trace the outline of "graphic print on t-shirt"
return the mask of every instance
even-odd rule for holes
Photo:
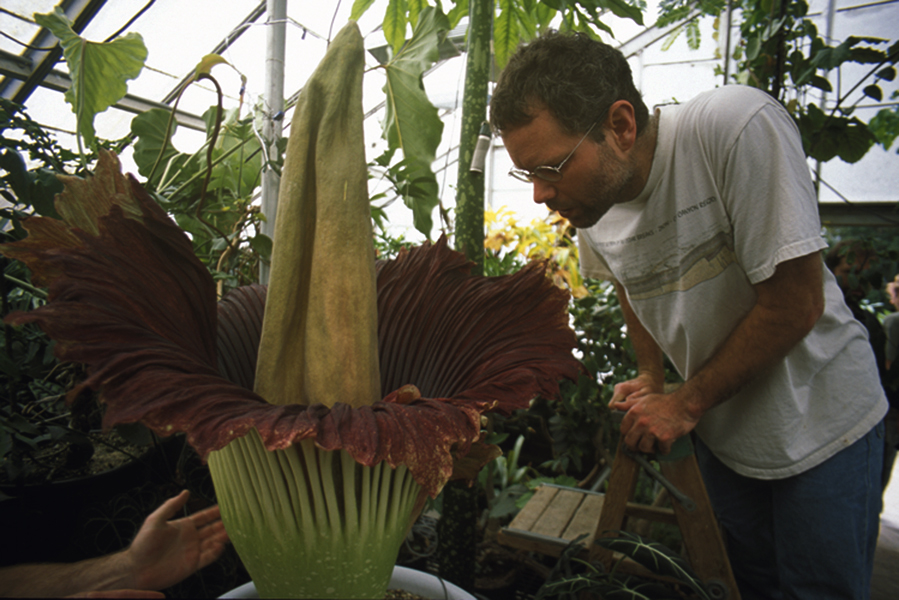
[[[624,267],[616,276],[624,285],[632,302],[651,299],[668,293],[685,291],[718,276],[737,261],[731,230],[721,230],[722,221],[705,213],[712,207],[720,204],[714,196],[679,210],[669,218],[649,228],[644,225],[638,232],[616,239],[596,243],[603,253],[618,254],[614,262]],[[678,229],[699,229],[702,234],[678,235]],[[646,260],[646,256],[657,253],[662,259],[658,262]],[[686,242],[693,245],[671,252],[670,248]],[[640,270],[635,265],[643,265]]]

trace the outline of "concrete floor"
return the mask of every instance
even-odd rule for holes
[[[899,461],[897,461],[887,489],[884,496],[884,508],[881,518],[881,531],[875,556],[875,563],[872,584],[871,600],[899,600]]]

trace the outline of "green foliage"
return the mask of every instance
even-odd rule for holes
[[[177,124],[172,124],[169,130],[170,111],[160,108],[153,108],[134,117],[131,122],[131,135],[135,140],[133,158],[138,167],[139,174],[146,178],[147,184],[160,193],[176,191],[190,176],[199,171],[201,158],[199,152],[192,155],[179,152],[170,141],[177,131]],[[200,186],[196,185],[194,191]],[[193,160],[193,165],[189,164]]]
[[[611,421],[608,406],[612,393],[612,384],[636,377],[636,359],[626,333],[624,320],[614,287],[611,283],[594,280],[582,280],[580,276],[577,246],[573,237],[574,231],[566,221],[556,215],[524,225],[518,223],[514,215],[502,208],[495,211],[487,210],[485,216],[487,223],[485,275],[500,275],[517,270],[528,260],[547,260],[548,274],[559,287],[569,290],[573,296],[569,308],[578,344],[576,352],[586,370],[576,382],[562,381],[558,399],[540,399],[533,404],[526,418],[522,415],[498,424],[498,430],[512,432],[519,426],[514,420],[537,420],[542,424],[537,429],[547,432],[552,448],[552,458],[540,464],[540,468],[551,473],[584,473],[595,460],[597,452],[617,447],[617,428]],[[524,428],[532,428],[534,424],[528,423]]]
[[[607,282],[588,280],[584,282],[588,292],[583,298],[573,300],[569,309],[578,341],[577,351],[588,374],[580,376],[577,382],[562,381],[560,397],[554,407],[554,414],[547,419],[554,450],[554,459],[547,467],[556,472],[566,472],[572,469],[582,470],[585,460],[591,459],[598,448],[613,449],[617,446],[617,427],[612,422],[608,407],[614,384],[636,376],[636,360],[624,326],[624,318],[613,286]]]
[[[889,150],[897,137],[899,137],[899,102],[892,109],[886,108],[879,110],[877,114],[869,121],[868,126],[874,135],[885,150]],[[895,100],[899,99],[899,91],[892,93],[891,99]],[[897,147],[897,154],[899,154],[899,147]]]
[[[615,537],[598,538],[595,543],[635,561],[656,575],[665,579],[648,579],[638,576],[619,573],[615,564],[610,572],[605,572],[602,567],[577,558],[585,550],[579,539],[574,541],[563,552],[551,575],[536,596],[536,600],[552,598],[574,599],[590,593],[609,600],[618,599],[636,600],[653,599],[694,598],[700,600],[709,600],[712,596],[707,588],[684,559],[663,545],[624,531],[618,531]]]
[[[862,288],[866,291],[861,303],[863,308],[882,315],[893,311],[885,287],[899,272],[899,236],[896,236],[893,228],[859,227],[827,227],[823,232],[830,248],[842,241],[854,241],[858,244],[851,244],[845,248],[847,263],[852,264],[856,263],[853,248],[857,247],[870,252],[873,258],[866,263],[861,271],[853,271],[849,276],[849,289]]]
[[[389,0],[382,23],[382,29],[388,44],[387,56],[381,59],[387,75],[386,94],[387,114],[382,124],[384,138],[388,141],[388,150],[374,162],[387,171],[387,176],[406,205],[412,209],[414,226],[429,238],[433,224],[431,214],[440,201],[437,197],[438,186],[431,167],[436,149],[441,139],[443,125],[424,91],[422,76],[441,56],[441,48],[446,47],[445,34],[469,13],[469,0],[456,0],[446,15],[439,1],[433,7],[425,0]],[[494,62],[501,69],[520,43],[532,39],[547,28],[554,19],[561,17],[561,29],[585,31],[594,35],[597,29],[612,33],[610,28],[600,20],[601,11],[606,10],[617,16],[642,24],[644,3],[640,0],[632,3],[625,0],[556,0],[540,2],[533,0],[496,0],[492,46]],[[354,0],[350,19],[358,19],[374,4],[373,0]],[[397,149],[402,149],[402,158],[390,167]],[[407,30],[412,27],[412,37],[406,41]]]
[[[79,148],[82,137],[90,148],[97,142],[93,123],[95,115],[104,111],[124,97],[127,91],[126,81],[137,77],[142,69],[147,56],[147,51],[139,34],[131,33],[110,42],[101,43],[91,42],[81,37],[73,31],[71,22],[58,6],[53,13],[34,15],[35,21],[52,32],[60,41],[72,81],[72,87],[65,93],[66,100],[72,107],[77,117],[77,128]]]
[[[56,178],[57,174],[78,172],[78,155],[61,147],[39,124],[32,120],[23,107],[0,97],[0,168],[4,172],[0,179],[0,195],[11,204],[11,208],[0,211],[0,231],[12,226],[20,237],[24,235],[20,222],[24,217],[33,214],[58,218],[53,202],[56,193],[62,192],[62,185]]]
[[[489,495],[492,499],[489,514],[489,518],[501,518],[509,516],[517,512],[519,508],[515,503],[527,490],[525,484],[528,478],[537,474],[529,465],[520,465],[519,461],[525,439],[525,435],[519,435],[512,449],[505,451],[503,455],[498,457],[479,472],[479,484],[485,488],[492,485],[493,489]],[[500,443],[499,439],[492,439],[490,443]],[[500,439],[507,436],[503,435]]]
[[[526,441],[525,435],[519,434],[513,446],[505,450],[503,455],[498,457],[479,472],[478,483],[486,493],[488,506],[488,518],[506,520],[515,515],[531,499],[537,487],[546,484],[552,484],[571,487],[577,486],[577,480],[569,475],[545,476],[529,464],[522,464],[524,445]],[[501,444],[509,437],[507,433],[489,435],[488,443]]]
[[[429,238],[432,225],[431,213],[438,202],[437,195],[438,185],[431,167],[443,130],[443,124],[436,109],[426,96],[422,79],[424,72],[439,59],[439,45],[448,28],[446,16],[429,6],[421,13],[411,39],[383,67],[386,73],[386,114],[382,124],[384,137],[388,143],[388,151],[376,161],[386,168],[398,148],[404,156],[401,161],[388,170],[388,176],[405,202],[413,211],[415,227]]]
[[[495,62],[499,68],[503,68],[520,42],[530,40],[547,28],[556,17],[561,16],[564,29],[592,32],[597,29],[613,34],[612,30],[601,20],[601,11],[608,11],[618,17],[630,19],[642,25],[645,1],[630,2],[625,0],[546,0],[539,2],[532,0],[495,0],[494,43]],[[382,23],[382,28],[389,45],[394,53],[398,53],[405,42],[405,35],[409,26],[415,28],[429,3],[425,0],[389,0]],[[455,0],[447,15],[449,28],[455,27],[463,17],[469,14],[469,0]],[[355,0],[350,19],[357,19],[372,6],[374,0]],[[442,4],[437,0],[436,6],[439,10]]]
[[[169,129],[170,112],[155,108],[132,119],[131,130],[136,140],[134,158],[140,174],[149,177],[146,184],[161,205],[191,237],[196,253],[219,281],[222,291],[257,280],[259,263],[270,259],[272,240],[260,232],[262,217],[253,201],[254,195],[261,183],[262,161],[261,145],[254,131],[254,115],[242,118],[236,110],[227,111],[217,133],[217,107],[212,107],[202,115],[207,125],[207,143],[193,154],[180,153],[169,140],[176,130],[174,123]],[[203,182],[211,165],[208,183]],[[210,152],[209,145],[214,137],[216,141]],[[280,158],[272,166],[279,167]]]
[[[865,97],[880,103],[884,97],[883,85],[894,81],[896,70],[894,66],[899,58],[899,41],[887,47],[890,41],[873,37],[851,36],[832,46],[820,35],[815,24],[808,16],[808,3],[804,0],[778,2],[755,0],[743,0],[733,5],[740,9],[740,40],[732,52],[739,65],[732,77],[735,82],[763,89],[783,103],[798,123],[806,155],[825,162],[837,157],[850,164],[859,161],[876,142],[888,149],[899,132],[899,119],[895,118],[896,110],[884,109],[867,124],[852,113]],[[662,0],[658,25],[668,25],[686,18],[694,10],[721,18],[727,4],[720,0],[703,0],[697,4],[683,0]],[[846,90],[833,88],[827,73],[853,63],[872,67]],[[803,99],[814,90],[836,94],[832,108],[825,109]],[[665,42],[668,47],[682,30],[690,31],[690,24],[685,24],[674,31]],[[698,47],[698,28],[687,42],[692,49]]]

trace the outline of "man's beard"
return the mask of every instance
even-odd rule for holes
[[[602,167],[594,172],[590,180],[588,191],[590,195],[589,204],[580,204],[581,212],[571,223],[576,227],[582,229],[590,227],[598,222],[614,204],[624,202],[634,198],[625,198],[625,190],[630,187],[635,177],[635,169],[632,165],[617,158],[603,145],[600,158]]]

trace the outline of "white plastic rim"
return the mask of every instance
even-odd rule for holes
[[[474,596],[459,587],[432,574],[400,566],[395,566],[389,585],[389,589],[401,589],[416,595],[435,600],[476,600]],[[255,599],[259,597],[253,581],[229,591],[219,598],[248,599]]]

